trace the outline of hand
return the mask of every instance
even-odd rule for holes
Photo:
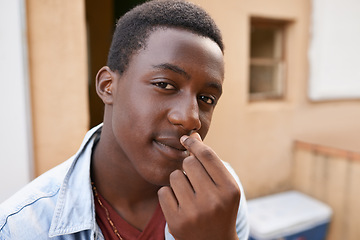
[[[170,186],[164,186],[158,191],[159,201],[168,224],[169,230],[176,240],[199,240],[206,239],[227,240],[238,239],[236,232],[236,219],[240,198],[240,191],[236,182],[213,150],[202,142],[199,134],[195,133],[189,136],[183,136],[180,141],[186,149],[190,152],[190,156],[184,159],[183,164],[183,171],[176,170],[170,174]]]

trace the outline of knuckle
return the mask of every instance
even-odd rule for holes
[[[162,187],[158,190],[158,193],[157,193],[160,199],[164,197],[166,196],[164,195],[166,195],[168,190],[167,187],[164,186]]]
[[[231,199],[231,203],[238,204],[240,201],[241,196],[240,192],[236,192],[236,194],[232,195]]]
[[[226,189],[226,193],[224,194],[224,198],[226,202],[230,204],[234,204],[239,202],[241,197],[241,193],[239,188],[236,183],[235,185],[230,186]]]
[[[181,170],[177,169],[178,170],[173,170],[175,171],[171,172],[169,176],[170,182],[171,184],[174,180],[175,181],[179,178],[181,174],[183,174]]]
[[[228,189],[229,194],[233,196],[238,196],[239,198],[241,194],[240,189],[237,183],[232,183],[234,184],[229,184]]]
[[[195,157],[191,156],[187,157],[183,160],[183,167],[184,169],[188,169],[192,168],[196,166],[197,162],[196,163],[197,159]]]
[[[205,147],[205,148],[201,150],[199,154],[200,156],[201,157],[205,159],[213,160],[215,157],[213,152],[209,147]]]

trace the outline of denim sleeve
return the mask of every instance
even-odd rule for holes
[[[12,239],[11,238],[11,237],[7,228],[6,227],[5,225],[4,227],[0,229],[0,240]]]

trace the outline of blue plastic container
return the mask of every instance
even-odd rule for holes
[[[325,239],[332,212],[331,208],[327,205],[315,199],[296,191],[290,191],[281,193],[268,196],[251,200],[248,201],[250,228],[250,240],[323,240]]]

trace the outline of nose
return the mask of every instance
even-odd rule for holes
[[[197,99],[196,97],[184,97],[179,101],[175,102],[168,114],[168,118],[171,124],[179,126],[182,127],[184,130],[189,131],[198,131],[201,127],[201,123],[199,113],[199,108],[198,104]]]

